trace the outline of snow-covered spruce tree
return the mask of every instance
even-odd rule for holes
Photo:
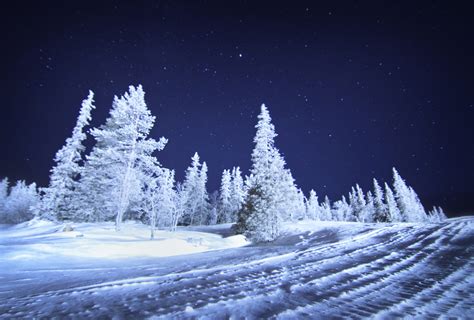
[[[394,194],[386,182],[385,184],[385,202],[387,210],[387,222],[400,222],[402,218],[401,217],[400,211],[397,205],[397,203]]]
[[[361,222],[363,219],[362,215],[363,215],[364,208],[366,207],[366,201],[365,196],[363,191],[357,183],[356,185],[356,189],[352,188],[352,190],[350,194],[349,193],[349,198],[351,209],[351,210],[353,217],[349,220],[352,221]]]
[[[166,228],[170,230],[174,230],[176,226],[174,216],[177,209],[176,206],[176,193],[174,189],[174,170],[170,170],[165,168],[158,168],[156,175],[152,176],[150,180],[148,180],[144,187],[143,193],[143,201],[145,212],[148,216],[151,232],[151,239],[154,239],[154,232],[157,227]]]
[[[318,221],[321,220],[320,217],[319,212],[320,214],[320,209],[318,199],[316,192],[312,189],[311,188],[309,195],[309,196],[306,202],[306,218],[309,219]]]
[[[76,189],[78,176],[81,172],[82,153],[85,149],[83,143],[87,137],[84,128],[89,125],[91,118],[91,111],[95,108],[93,99],[94,93],[90,90],[88,96],[82,103],[80,111],[74,128],[71,137],[67,138],[65,144],[56,154],[54,160],[55,164],[51,170],[49,186],[45,188],[40,189],[43,194],[41,200],[35,209],[35,213],[41,218],[49,220],[74,220],[74,205],[81,205],[74,202],[73,195]]]
[[[427,218],[429,222],[433,222],[436,223],[444,221],[446,219],[447,219],[446,215],[441,207],[438,207],[434,206],[433,208],[428,214]]]
[[[409,188],[411,208],[411,221],[416,222],[420,222],[427,221],[428,219],[427,214],[418,196],[412,187],[410,186]]]
[[[268,241],[272,239],[267,235],[272,235],[275,230],[267,218],[268,215],[266,206],[268,201],[263,193],[260,189],[260,185],[255,184],[247,189],[247,191],[244,204],[238,214],[238,219],[235,228],[236,232],[240,234],[244,234],[255,241]],[[251,179],[251,176],[246,177]]]
[[[115,216],[116,229],[120,230],[122,220],[124,215],[133,203],[140,201],[143,184],[143,168],[148,167],[147,163],[157,163],[156,158],[152,155],[155,151],[164,149],[168,139],[161,138],[158,142],[148,136],[155,122],[155,118],[147,108],[144,97],[144,92],[141,85],[136,88],[130,85],[129,92],[119,98],[115,95],[109,118],[101,127],[92,129],[91,133],[96,142],[90,154],[86,158],[86,162],[81,177],[79,191],[81,206],[78,210],[82,220],[95,221],[111,220]]]
[[[336,201],[333,205],[333,219],[339,221],[347,221],[351,216],[351,208],[344,195],[343,195],[341,200]]]
[[[312,188],[309,193],[309,197],[307,201],[306,202],[306,215],[308,219],[318,221],[322,220],[322,208],[319,203],[317,194],[316,193]]]
[[[230,200],[232,209],[231,212],[232,212],[230,222],[235,222],[237,219],[237,214],[243,206],[245,195],[245,191],[244,184],[240,169],[239,167],[233,167],[231,174],[231,193]]]
[[[218,216],[219,199],[220,195],[218,190],[215,190],[215,191],[209,194],[209,200],[210,210],[208,218],[205,224],[209,225],[213,225],[217,224]]]
[[[231,198],[232,194],[231,175],[230,171],[226,169],[223,172],[221,180],[220,193],[218,211],[219,212],[218,219],[218,223],[226,223],[231,222],[231,217],[233,210],[232,202]]]
[[[207,183],[207,176],[208,168],[206,162],[203,162],[201,169],[199,173],[198,186],[198,201],[196,205],[196,213],[195,215],[196,219],[194,223],[198,225],[204,225],[208,219],[209,213],[210,215],[210,210],[209,197],[206,185]]]
[[[351,214],[347,221],[357,221],[358,217],[356,216],[358,211],[357,204],[357,194],[354,187],[351,187],[351,190],[348,195],[349,202]]]
[[[33,208],[38,205],[39,197],[35,183],[28,185],[23,181],[17,181],[16,184],[11,187],[9,194],[4,203],[3,208],[3,215],[0,219],[0,223],[15,224],[27,221],[34,217]]]
[[[371,191],[368,191],[366,197],[366,203],[361,215],[361,221],[367,223],[375,222],[374,221],[375,208],[374,201],[374,196],[373,196]]]
[[[412,195],[411,195],[408,187],[395,168],[393,168],[393,185],[395,198],[400,212],[402,222],[408,222],[412,220],[411,214],[412,212]]]
[[[182,217],[181,223],[187,225],[198,225],[204,223],[205,220],[209,213],[209,198],[206,187],[207,179],[207,166],[205,162],[201,165],[198,153],[196,152],[192,158],[192,164],[186,171],[186,175],[183,184],[183,191],[182,196],[184,197],[183,201],[184,207],[184,213]]]
[[[395,196],[401,216],[401,221],[406,222],[421,222],[427,220],[426,213],[420,200],[415,191],[411,187],[407,186],[406,182],[402,179],[397,170],[393,167],[393,185],[395,193]]]
[[[298,220],[304,219],[304,218],[306,214],[306,207],[305,205],[306,201],[306,197],[305,197],[303,192],[301,189],[297,189],[294,198],[293,211],[294,213],[292,217],[293,220],[297,219]]]
[[[190,225],[194,219],[195,212],[198,199],[198,183],[200,167],[200,159],[198,153],[196,152],[191,159],[191,166],[187,168],[184,181],[182,185],[182,190],[180,193],[181,200],[183,204],[183,214],[180,222],[185,225]]]
[[[295,181],[292,175],[290,169],[282,169],[283,174],[282,174],[280,182],[280,191],[284,196],[285,200],[282,204],[282,220],[288,220],[293,221],[299,218],[304,215],[304,194],[302,199],[299,194],[299,190],[295,184]],[[282,157],[283,164],[282,167],[283,168],[285,163]]]
[[[331,206],[330,200],[329,200],[328,196],[325,196],[324,202],[321,205],[321,220],[325,221],[329,221],[333,220]]]
[[[383,222],[389,222],[388,218],[388,214],[387,207],[384,202],[384,193],[377,180],[374,177],[373,181],[374,191],[374,197],[373,201],[374,205],[374,222],[380,223]]]
[[[6,201],[8,196],[9,184],[8,178],[5,178],[0,181],[0,217],[4,217],[5,207],[5,203]],[[0,218],[1,221],[3,219],[1,218]]]
[[[243,233],[250,239],[257,242],[262,241],[271,241],[278,237],[280,233],[282,217],[286,215],[288,211],[287,205],[290,203],[287,198],[287,194],[290,178],[289,170],[285,169],[285,161],[274,145],[274,139],[277,135],[273,126],[270,115],[265,105],[262,105],[258,123],[256,124],[257,131],[254,141],[255,145],[252,155],[252,164],[251,173],[246,183],[248,190],[244,206],[239,213],[237,231]]]
[[[158,227],[165,228],[171,230],[175,229],[173,215],[176,210],[176,192],[174,188],[175,180],[175,174],[174,170],[162,169],[162,174],[158,176],[158,194],[157,201],[158,223]]]
[[[175,231],[179,222],[184,214],[185,208],[185,202],[186,200],[185,191],[182,183],[178,182],[177,184],[176,182],[176,191],[175,204],[176,210],[173,212],[172,217],[172,221],[170,231]]]
[[[448,219],[448,218],[443,209],[439,206],[437,208],[437,213],[439,217],[440,222],[441,221],[445,221],[444,220]]]

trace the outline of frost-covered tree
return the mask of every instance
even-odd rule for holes
[[[207,165],[204,161],[202,165],[197,151],[192,158],[192,165],[187,169],[185,179],[183,183],[184,209],[184,213],[182,217],[182,223],[186,225],[198,225],[204,223],[205,220],[209,213],[209,198],[206,187],[207,179]]]
[[[319,215],[320,211],[320,205],[319,207],[318,197],[316,193],[313,189],[311,189],[309,195],[309,196],[306,202],[306,217],[307,219],[316,220],[321,220]]]
[[[78,210],[82,220],[102,221],[111,219],[115,217],[116,229],[120,230],[121,223],[124,215],[134,203],[141,200],[141,194],[143,183],[143,170],[150,166],[159,165],[152,154],[156,151],[163,150],[168,140],[162,137],[158,142],[148,136],[155,122],[155,118],[148,109],[144,97],[144,92],[141,85],[137,87],[129,86],[129,92],[120,97],[114,97],[113,105],[106,123],[100,127],[92,129],[91,133],[96,142],[90,154],[86,158],[85,166],[81,176],[79,191],[81,206]]]
[[[232,191],[233,193],[231,182],[231,175],[230,171],[226,169],[223,172],[221,180],[220,192],[219,203],[219,208],[218,223],[226,223],[231,222],[233,210],[232,197]]]
[[[339,221],[345,221],[349,220],[352,214],[351,212],[351,208],[345,197],[346,196],[342,196],[342,199],[337,201],[333,204],[333,219]]]
[[[174,170],[165,169],[161,169],[155,178],[146,187],[143,201],[148,204],[148,208],[147,212],[149,216],[151,231],[151,237],[153,240],[155,227],[166,228],[170,230],[174,230],[176,226],[174,216],[177,209],[176,204],[176,192],[174,189]]]
[[[385,202],[387,209],[387,222],[400,222],[402,218],[401,217],[400,211],[397,205],[397,203],[394,195],[391,189],[388,185],[389,184],[385,183]]]
[[[365,195],[363,191],[357,183],[356,185],[356,189],[352,188],[352,190],[350,194],[349,193],[349,198],[351,209],[351,210],[353,217],[349,220],[351,221],[355,221],[359,222],[363,220],[363,213],[364,209],[366,206],[366,202]]]
[[[209,198],[210,210],[208,218],[206,222],[207,225],[213,225],[217,224],[218,218],[218,214],[219,200],[220,196],[218,190],[215,190],[215,191],[209,194]]]
[[[384,193],[377,180],[374,177],[373,181],[374,193],[374,197],[373,201],[374,205],[374,222],[388,222],[388,214],[387,207],[384,202]]]
[[[427,219],[429,222],[433,222],[436,223],[444,221],[446,219],[447,219],[446,215],[441,207],[438,207],[434,206],[432,210],[428,213]]]
[[[175,231],[179,222],[184,214],[185,208],[185,203],[186,199],[184,187],[182,183],[178,182],[176,185],[176,190],[175,205],[176,209],[173,213],[171,218],[171,226],[170,231]]]
[[[331,204],[329,199],[328,196],[325,196],[324,202],[322,202],[321,207],[321,220],[325,221],[329,221],[333,220],[331,208]]]
[[[159,180],[161,175],[164,174],[158,167],[150,168],[151,169],[145,177],[146,180],[143,186],[142,194],[143,198],[143,201],[141,201],[141,208],[144,212],[149,222],[150,226],[150,239],[153,240],[155,232],[158,222],[158,211],[160,191],[160,184]]]
[[[282,220],[288,220],[292,221],[299,218],[304,214],[304,196],[301,198],[299,194],[299,190],[295,184],[295,181],[289,169],[284,169],[285,162],[280,155],[281,160],[277,160],[276,164],[277,163],[281,162],[281,169],[277,169],[275,172],[281,171],[281,173],[279,181],[276,185],[282,197],[281,208],[281,216]]]
[[[65,144],[56,154],[54,160],[55,164],[51,170],[49,186],[41,189],[43,195],[41,201],[35,209],[37,215],[42,218],[50,220],[55,220],[74,219],[74,205],[80,206],[81,204],[74,203],[73,194],[76,190],[78,177],[81,171],[82,154],[85,148],[83,143],[87,137],[84,128],[89,125],[91,118],[91,111],[95,108],[93,99],[94,95],[92,91],[89,91],[89,95],[82,103],[81,109],[74,128],[71,137],[67,138]]]
[[[249,187],[243,209],[239,213],[239,217],[237,229],[253,241],[270,241],[275,239],[280,233],[282,218],[288,214],[288,189],[290,185],[291,176],[285,166],[285,161],[274,145],[274,139],[277,135],[274,126],[271,122],[271,118],[267,108],[262,104],[258,122],[256,126],[257,131],[254,141],[255,145],[252,155],[252,163],[251,174],[247,183]]]
[[[239,167],[233,167],[231,174],[231,195],[230,200],[232,208],[231,222],[235,222],[237,219],[237,214],[243,206],[245,195],[245,191],[244,184],[241,172]]]
[[[415,222],[420,222],[427,221],[428,219],[426,212],[418,196],[412,187],[409,187],[410,199],[410,221]]]
[[[9,183],[8,178],[5,178],[0,181],[0,217],[4,217],[5,203],[6,202],[8,195]]]
[[[3,214],[0,218],[0,223],[15,224],[30,220],[34,217],[33,208],[37,206],[39,199],[37,188],[35,183],[28,185],[23,181],[17,181],[10,189],[9,195],[5,200],[3,207]]]
[[[397,203],[401,216],[401,221],[406,222],[421,222],[427,219],[426,213],[422,204],[418,196],[414,190],[406,184],[405,180],[402,179],[397,170],[393,167],[393,185],[395,193],[395,196]]]
[[[196,152],[191,159],[191,166],[187,168],[184,181],[182,186],[183,190],[180,194],[183,204],[183,214],[181,218],[181,223],[187,225],[192,224],[196,212],[197,204],[199,196],[198,184],[200,168],[201,167],[200,158],[197,152]]]
[[[255,241],[268,241],[273,239],[269,237],[279,230],[274,230],[273,224],[268,222],[267,204],[269,201],[265,198],[263,193],[260,189],[260,185],[256,184],[248,188],[244,204],[241,210],[239,211],[237,223],[235,227],[237,233],[243,234]]]
[[[394,194],[400,214],[402,222],[407,222],[411,220],[412,199],[412,195],[411,195],[408,187],[395,168],[393,168],[393,182]]]
[[[198,187],[198,195],[196,207],[196,216],[195,214],[196,219],[193,223],[200,225],[205,224],[208,217],[210,213],[209,194],[208,193],[206,183],[207,185],[207,176],[208,168],[206,162],[203,163],[199,172]]]
[[[142,192],[141,191],[142,198],[138,209],[144,212],[148,219],[150,226],[151,235],[150,237],[153,241],[155,231],[157,227],[166,228],[170,230],[174,230],[176,221],[174,217],[176,210],[176,192],[174,189],[174,171],[156,166],[151,171],[147,171],[148,175],[144,177],[144,182]]]
[[[366,196],[366,203],[362,211],[361,216],[361,221],[367,223],[374,222],[375,207],[374,202],[374,196],[373,196],[371,191],[368,191],[367,195]]]
[[[306,197],[305,197],[303,192],[301,189],[297,189],[297,191],[294,203],[294,218],[299,219],[304,219],[304,218],[306,214],[306,207],[305,205],[306,201]]]

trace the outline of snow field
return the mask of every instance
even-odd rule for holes
[[[176,256],[163,257],[147,256],[142,261],[135,257],[105,260],[105,265],[100,265],[97,257],[81,258],[85,265],[80,268],[72,263],[55,268],[54,262],[43,270],[33,263],[22,265],[22,270],[2,271],[0,318],[48,317],[93,318],[99,317],[134,318],[197,318],[208,319],[241,318],[323,318],[342,317],[349,318],[438,317],[442,316],[468,318],[474,307],[474,266],[471,243],[474,239],[474,218],[469,217],[436,224],[374,224],[303,221],[285,224],[283,236],[273,243]],[[186,239],[190,233],[211,242],[221,236],[229,225],[196,228],[192,231],[179,230],[183,235],[176,238]],[[77,228],[87,239],[98,228],[85,225]],[[134,238],[135,227],[131,224],[131,231],[125,236]],[[118,237],[114,241],[131,241]]]

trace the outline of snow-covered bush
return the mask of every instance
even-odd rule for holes
[[[34,183],[28,185],[23,181],[17,181],[15,185],[11,187],[8,196],[4,197],[6,188],[8,184],[7,180],[3,179],[1,185],[1,195],[3,199],[0,214],[0,223],[11,224],[15,224],[27,221],[34,218],[33,209],[37,204],[39,200],[36,184]]]

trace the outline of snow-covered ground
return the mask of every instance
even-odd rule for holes
[[[76,224],[73,231],[63,233],[62,226],[36,221],[12,227],[0,226],[0,318],[112,318],[224,318],[233,317],[264,318],[270,317],[287,318],[360,318],[371,317],[390,318],[406,316],[438,317],[442,315],[469,319],[474,313],[474,217],[464,217],[437,224],[370,224],[335,222],[300,222],[285,225],[285,234],[272,244],[249,245],[242,236],[232,236],[229,225],[183,228],[174,233],[158,231],[155,240],[150,241],[148,227],[135,223],[126,223],[121,232],[115,232],[112,224]]]

